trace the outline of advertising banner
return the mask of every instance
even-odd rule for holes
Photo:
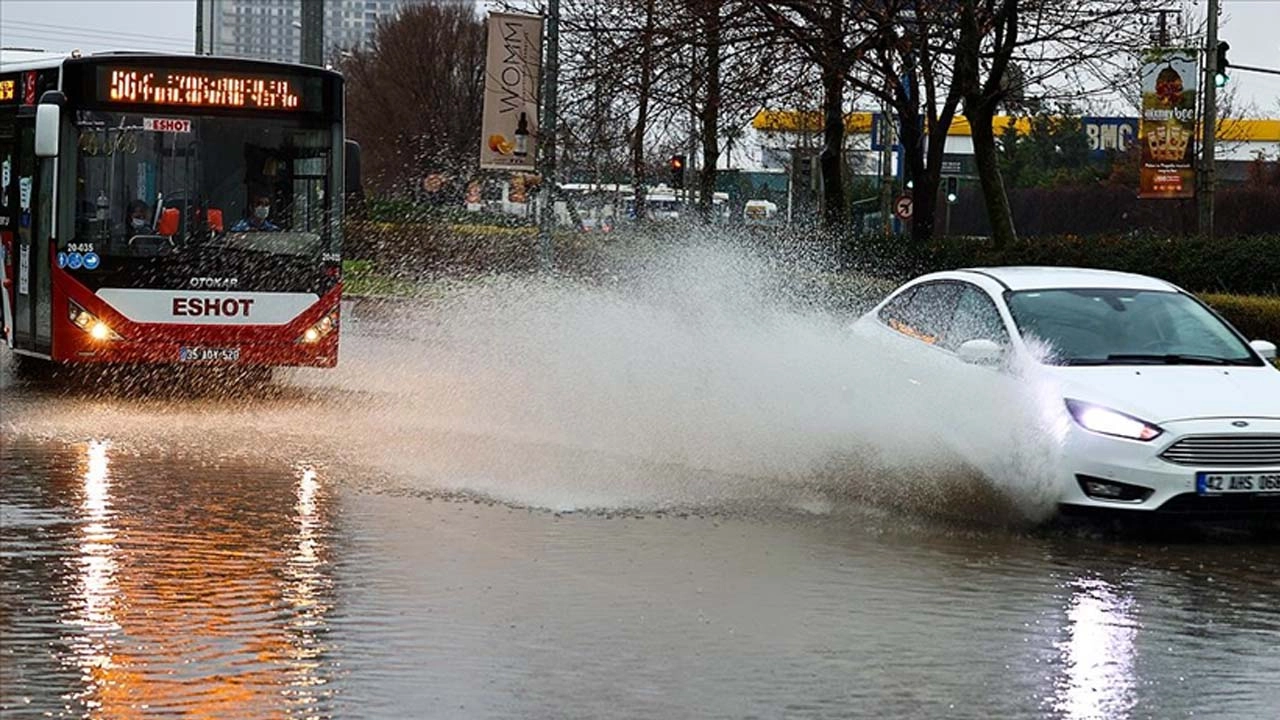
[[[542,17],[521,14],[490,13],[489,18],[484,101],[480,155],[480,168],[487,169],[534,171],[535,167],[539,121],[538,114],[538,94],[542,45]]]
[[[1141,147],[1139,196],[1145,198],[1189,198],[1195,196],[1195,136],[1198,87],[1197,52],[1192,49],[1149,50],[1144,57],[1141,76],[1141,108],[1139,142]]]

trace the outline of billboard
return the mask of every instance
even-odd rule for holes
[[[494,12],[489,15],[480,155],[480,168],[487,169],[534,171],[536,163],[539,120],[538,115],[538,94],[542,46],[542,18],[538,16]]]
[[[1136,118],[1123,117],[1085,116],[1081,119],[1082,127],[1089,145],[1090,158],[1094,160],[1104,160],[1114,153],[1122,154],[1128,151],[1138,136],[1138,122]]]
[[[1144,57],[1141,76],[1141,107],[1139,141],[1141,147],[1139,196],[1146,198],[1187,198],[1195,196],[1195,144],[1196,110],[1198,90],[1197,51],[1193,49],[1162,49],[1148,51]]]

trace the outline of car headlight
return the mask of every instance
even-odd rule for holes
[[[114,340],[122,340],[121,336],[114,331],[107,325],[92,314],[73,301],[68,301],[68,319],[80,329],[88,334],[95,340],[101,341]]]
[[[1086,429],[1096,433],[1142,441],[1150,441],[1162,434],[1163,430],[1155,425],[1126,414],[1104,407],[1072,399],[1065,399],[1065,405],[1076,422]]]
[[[337,329],[338,323],[338,310],[336,307],[318,321],[308,328],[297,338],[296,342],[303,344],[312,344],[317,342],[330,334]]]

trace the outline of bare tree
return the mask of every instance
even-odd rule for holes
[[[346,100],[348,133],[364,147],[363,166],[367,183],[383,193],[415,187],[428,172],[470,173],[479,144],[485,58],[485,27],[468,6],[436,1],[406,7],[395,19],[381,22],[368,49],[354,49],[343,56],[340,67],[348,79]]]
[[[850,85],[880,100],[893,109],[908,178],[913,185],[912,237],[920,242],[932,237],[935,225],[937,191],[941,181],[941,168],[948,134],[960,103],[960,86],[955,83],[951,61],[957,36],[953,8],[950,3],[927,0],[859,0],[854,5],[857,23],[863,36],[875,39],[857,56]]]
[[[995,243],[1001,246],[1017,239],[1011,211],[1000,174],[993,123],[996,110],[1017,93],[1027,94],[1029,88],[1054,86],[1061,78],[1097,62],[1099,58],[1116,55],[1145,42],[1137,17],[1150,12],[1155,4],[1144,0],[954,0],[960,25],[954,57],[954,81],[960,87],[965,115],[971,126],[975,159]]]
[[[823,222],[830,227],[842,227],[849,218],[844,186],[845,97],[853,63],[875,40],[871,38],[857,38],[852,15],[845,0],[753,0],[753,5],[761,15],[767,26],[797,47],[807,59],[819,68],[823,95],[823,127],[824,145],[821,156],[821,170],[823,182]]]
[[[677,23],[668,40],[676,46],[676,55],[690,57],[685,86],[675,84],[673,101],[683,100],[690,105],[691,114],[696,120],[697,128],[693,138],[701,148],[701,170],[699,174],[699,195],[700,211],[704,221],[711,218],[723,137],[729,140],[733,131],[742,128],[772,98],[782,93],[787,86],[787,75],[778,71],[785,65],[784,52],[773,39],[763,34],[750,4],[741,0],[683,0],[688,23]],[[680,30],[683,25],[698,28],[699,32],[691,34]]]

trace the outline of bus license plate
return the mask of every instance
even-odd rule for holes
[[[238,362],[240,357],[240,348],[236,347],[230,348],[206,347],[197,346],[195,347],[180,347],[180,361],[187,362],[232,363]]]
[[[1197,492],[1201,495],[1211,495],[1237,493],[1280,493],[1280,472],[1248,473],[1210,473],[1202,472],[1197,474],[1196,480]]]

